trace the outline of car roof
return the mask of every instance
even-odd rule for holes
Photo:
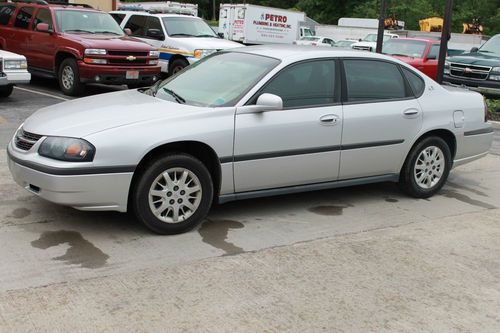
[[[92,7],[92,6],[84,4],[79,4],[75,3],[75,4],[70,3],[66,4],[62,3],[39,3],[35,1],[30,2],[28,1],[23,2],[23,1],[10,2],[12,3],[5,2],[6,4],[12,4],[18,7],[38,7],[55,9],[70,10],[88,11],[97,12],[103,12],[100,10]],[[3,4],[4,2],[0,0],[0,4]]]
[[[316,58],[331,57],[351,57],[373,59],[381,59],[394,61],[394,58],[379,54],[356,50],[350,50],[331,48],[313,48],[309,46],[293,45],[260,45],[256,46],[251,46],[232,49],[225,51],[230,51],[246,53],[270,57],[289,62]]]
[[[391,40],[391,41],[404,40],[402,41],[407,40],[416,41],[429,42],[435,44],[440,44],[440,41],[435,39],[430,38],[414,37],[402,37],[404,38],[400,38]]]
[[[199,17],[191,15],[180,14],[170,13],[152,13],[145,11],[124,10],[114,10],[116,11],[111,11],[110,14],[133,14],[150,16],[161,17],[184,17],[200,19]]]

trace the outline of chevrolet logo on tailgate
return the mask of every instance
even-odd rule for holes
[[[129,55],[131,56],[126,57],[126,60],[131,61],[133,61],[137,59],[135,56]]]

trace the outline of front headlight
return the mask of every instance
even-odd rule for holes
[[[160,54],[160,52],[158,51],[150,51],[149,54],[150,57],[159,58]]]
[[[38,151],[39,155],[57,160],[73,162],[90,162],[93,160],[95,153],[95,149],[93,145],[82,139],[59,137],[47,137],[40,146]]]
[[[5,60],[4,65],[4,69],[9,70],[23,69],[27,69],[27,61],[25,60]]]
[[[104,49],[85,49],[85,55],[106,55],[107,53],[108,52]]]
[[[194,57],[200,59],[207,56],[212,54],[218,51],[214,49],[198,49],[194,51]]]
[[[450,74],[450,67],[451,65],[449,61],[445,61],[444,68],[444,74]]]
[[[500,67],[493,67],[491,71],[494,72],[500,73]]]

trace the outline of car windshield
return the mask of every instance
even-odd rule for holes
[[[216,38],[218,37],[215,33],[206,22],[201,19],[192,17],[163,17],[162,19],[166,29],[168,36],[173,37],[212,37]]]
[[[108,34],[122,36],[125,34],[115,20],[108,13],[78,10],[56,10],[56,17],[57,27],[59,32],[72,33]]]
[[[376,42],[377,40],[377,34],[370,34],[366,36],[363,40],[363,41],[370,42]]]
[[[320,38],[318,37],[302,37],[301,40],[304,41],[319,41]]]
[[[488,53],[494,54],[500,56],[500,35],[496,35],[496,36],[487,41],[479,50],[479,52]]]
[[[336,42],[334,46],[339,47],[348,47],[350,46],[355,42],[351,41],[340,41]]]
[[[222,52],[205,58],[188,67],[182,72],[164,81],[157,87],[150,88],[156,91],[156,97],[166,100],[198,106],[218,107],[223,106],[234,106],[242,96],[246,93],[265,75],[281,62],[276,59],[257,55],[235,52]],[[148,93],[155,95],[154,91]]]
[[[383,48],[383,53],[390,55],[403,56],[417,58],[423,58],[427,43],[423,41],[401,40],[391,40],[386,43],[384,43]]]

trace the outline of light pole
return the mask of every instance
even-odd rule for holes
[[[387,9],[387,0],[381,0],[380,7],[379,23],[378,28],[377,41],[376,50],[377,54],[382,52],[383,41],[385,26],[385,21]]]
[[[453,10],[453,0],[446,0],[445,8],[445,12],[442,33],[441,38],[440,51],[438,61],[438,68],[436,81],[440,84],[442,84],[443,80],[444,66],[448,48],[448,42],[451,36],[452,8]]]

